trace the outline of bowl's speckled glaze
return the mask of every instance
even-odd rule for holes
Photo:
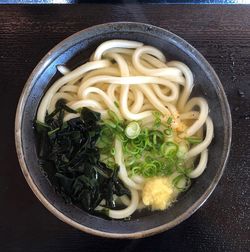
[[[231,141],[231,118],[229,106],[222,86],[214,70],[198,51],[181,38],[170,32],[154,26],[138,23],[121,22],[98,25],[79,32],[71,36],[60,43],[49,52],[39,63],[30,76],[23,90],[17,109],[15,131],[17,153],[22,171],[28,183],[35,194],[45,207],[61,220],[83,231],[100,236],[118,238],[138,238],[152,235],[172,228],[187,218],[201,206],[213,191],[222,175],[229,153]],[[32,125],[40,101],[47,89],[59,76],[56,72],[56,65],[65,63],[69,68],[73,68],[85,62],[93,51],[101,42],[115,38],[140,41],[158,48],[170,59],[180,60],[190,67],[194,75],[194,82],[195,86],[192,95],[205,97],[209,103],[210,113],[214,123],[215,131],[214,139],[209,148],[209,160],[206,171],[192,183],[192,187],[185,193],[181,195],[176,203],[170,208],[162,212],[143,212],[135,215],[130,221],[116,220],[107,220],[91,215],[72,205],[66,205],[61,196],[57,194],[39,168],[35,145],[35,140]]]

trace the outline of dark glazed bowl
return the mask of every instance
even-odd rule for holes
[[[180,223],[192,214],[205,202],[216,186],[223,172],[228,157],[231,141],[231,118],[229,106],[221,83],[213,69],[200,53],[185,41],[171,32],[151,25],[136,23],[121,22],[104,24],[92,27],[74,34],[57,45],[41,60],[30,76],[21,95],[16,115],[15,136],[17,153],[22,171],[29,185],[37,197],[56,217],[78,229],[96,235],[117,238],[138,238],[152,235],[169,229]],[[35,145],[35,140],[32,125],[40,100],[48,88],[58,77],[56,69],[57,64],[66,64],[69,68],[73,68],[83,63],[101,42],[116,38],[140,41],[158,48],[164,52],[168,59],[174,59],[179,60],[187,64],[193,72],[195,85],[193,95],[199,95],[205,97],[208,101],[210,109],[210,115],[213,119],[215,130],[214,140],[209,148],[209,160],[207,168],[203,174],[196,180],[188,191],[180,196],[178,201],[168,210],[161,212],[144,212],[134,217],[129,221],[117,220],[108,220],[91,215],[72,205],[66,205],[61,196],[56,193],[38,166],[38,160]]]

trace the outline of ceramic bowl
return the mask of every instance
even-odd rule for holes
[[[15,136],[17,153],[22,171],[30,187],[42,204],[58,218],[78,229],[96,235],[115,238],[138,238],[152,235],[169,229],[177,225],[190,216],[204,203],[215,188],[223,173],[229,152],[231,140],[231,117],[228,102],[221,83],[214,70],[202,55],[193,47],[183,39],[168,31],[148,24],[124,22],[118,23],[109,23],[95,26],[76,33],[64,40],[52,49],[38,64],[30,76],[22,92],[18,106],[16,115]],[[34,133],[32,125],[39,103],[49,86],[60,77],[55,66],[63,64],[73,68],[85,62],[100,43],[112,39],[124,39],[140,41],[158,48],[170,59],[180,60],[189,66],[194,75],[194,89],[192,95],[205,97],[209,103],[210,115],[213,120],[215,129],[213,142],[209,147],[209,160],[205,172],[197,179],[193,183],[188,191],[180,195],[177,202],[167,210],[160,212],[145,211],[136,215],[128,221],[120,220],[107,220],[90,214],[73,205],[66,205],[60,195],[56,193],[38,166],[38,159],[36,151]]]

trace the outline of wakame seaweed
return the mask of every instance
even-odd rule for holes
[[[100,135],[101,127],[99,124],[100,118],[100,114],[87,108],[80,109],[80,117],[72,119],[63,123],[64,112],[77,113],[77,112],[67,107],[64,101],[61,100],[57,102],[55,110],[50,115],[46,114],[45,123],[35,121],[35,129],[37,137],[37,142],[39,161],[41,167],[45,172],[49,179],[56,189],[63,197],[67,203],[73,203],[88,211],[93,212],[103,199],[105,200],[104,207],[111,208],[115,208],[114,195],[120,196],[125,195],[131,196],[129,190],[126,188],[118,177],[118,166],[113,170],[107,167],[104,163],[100,161],[100,156],[99,149],[95,146]]]

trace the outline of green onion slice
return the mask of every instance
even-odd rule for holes
[[[172,116],[171,118],[170,116],[167,120],[167,124],[170,125],[171,125],[171,124],[173,120]]]
[[[190,187],[191,183],[191,179],[184,175],[185,174],[182,174],[178,175],[178,176],[174,178],[172,182],[175,187],[179,190],[181,191],[185,191]]]
[[[175,156],[178,150],[178,145],[174,144],[176,143],[170,142],[166,142],[162,144],[160,149],[162,154],[164,157]]]
[[[140,126],[137,122],[133,121],[134,122],[130,122],[127,126],[125,130],[125,132],[126,136],[130,139],[134,139],[139,136],[141,130]]]
[[[186,140],[191,144],[197,144],[202,142],[202,139],[198,137],[193,136],[191,137],[187,137]]]

